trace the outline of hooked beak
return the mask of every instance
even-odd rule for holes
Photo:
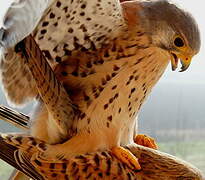
[[[180,61],[182,65],[181,70],[178,72],[183,72],[187,70],[191,63],[192,57],[193,56],[187,56],[179,54],[178,54],[171,52],[171,60],[172,70],[175,71],[177,69],[179,60],[180,60]]]

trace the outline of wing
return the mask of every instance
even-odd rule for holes
[[[34,2],[31,0],[20,1],[20,5],[11,6],[5,16],[5,24],[9,24],[4,28],[4,32],[1,43],[5,46],[11,46],[30,33],[37,23],[48,5],[50,7],[43,16],[33,34],[36,40],[45,56],[50,62],[54,59],[58,62],[64,59],[67,59],[72,51],[80,48],[86,50],[99,48],[101,47],[119,35],[123,28],[124,21],[121,6],[119,0],[90,0],[89,2],[85,0],[79,1],[67,0],[55,1],[51,5],[51,1],[46,0]],[[33,98],[37,95],[36,85],[28,69],[21,58],[16,56],[16,54],[12,49],[7,52],[6,58],[1,63],[1,71],[4,87],[8,97],[13,104],[22,104]],[[27,13],[29,8],[32,12]],[[25,14],[30,14],[26,18]],[[33,6],[34,3],[39,7]],[[17,17],[23,17],[23,20],[19,18]],[[40,9],[37,12],[36,9]],[[20,35],[17,33],[21,32]],[[25,24],[27,24],[25,29]]]
[[[38,46],[32,36],[30,35],[22,41],[16,45],[15,49],[18,54],[25,59],[25,62],[29,69],[35,81],[38,92],[48,111],[50,119],[50,124],[52,124],[52,134],[58,134],[58,142],[62,141],[62,139],[69,138],[76,134],[76,124],[74,118],[76,108],[73,104],[69,96],[61,83],[59,82],[50,66],[46,60]]]
[[[2,59],[0,63],[0,74],[4,90],[6,94],[7,100],[13,105],[21,105],[27,102],[33,98],[36,97],[37,93],[36,85],[34,80],[28,68],[25,64],[23,59],[21,57],[17,56],[13,49],[8,49],[7,52]]]
[[[28,68],[24,63],[21,57],[17,56],[13,49],[14,45],[32,32],[35,27],[36,27],[44,12],[51,3],[51,0],[35,0],[37,1],[29,0],[14,0],[7,3],[7,8],[1,10],[5,12],[0,21],[1,21],[0,30],[0,51],[1,55],[0,70],[0,75],[3,83],[4,89],[8,98],[12,103],[16,105],[20,105],[28,101],[37,95],[37,92],[35,82],[32,77]]]
[[[48,59],[54,59],[58,62],[67,58],[71,51],[79,49],[88,50],[98,48],[100,48],[111,40],[118,36],[123,29],[124,21],[122,10],[119,0],[73,0],[61,0],[54,3],[41,21],[38,26],[34,32],[34,36],[41,49],[45,54]]]

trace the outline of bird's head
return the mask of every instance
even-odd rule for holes
[[[140,19],[138,23],[142,26],[147,34],[149,34],[151,41],[153,45],[161,48],[168,52],[170,56],[173,71],[177,68],[178,62],[180,59],[182,65],[181,72],[186,70],[189,66],[191,62],[193,56],[199,52],[201,42],[200,39],[200,35],[199,31],[198,26],[193,17],[187,12],[178,7],[170,1],[166,0],[139,0],[132,3],[136,5],[137,15]]]
[[[154,44],[168,51],[171,58],[172,70],[175,70],[177,67],[179,59],[182,65],[181,72],[186,70],[189,66],[191,62],[193,56],[199,52],[201,42],[200,39],[200,35],[199,31],[198,26],[193,17],[187,12],[178,7],[174,4],[166,0],[155,0],[151,1],[142,1],[142,5],[143,9],[142,14],[144,17],[148,19],[146,27],[147,30],[151,35],[152,40]]]

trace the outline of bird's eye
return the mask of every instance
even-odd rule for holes
[[[177,47],[179,47],[179,48],[184,46],[184,42],[182,38],[178,37],[176,37],[174,41],[174,45]]]

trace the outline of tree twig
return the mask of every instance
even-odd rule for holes
[[[29,117],[26,115],[22,113],[20,113],[14,110],[10,109],[9,108],[2,105],[0,105],[0,119],[5,121],[9,123],[10,123],[18,128],[25,129],[27,130],[28,128]]]

